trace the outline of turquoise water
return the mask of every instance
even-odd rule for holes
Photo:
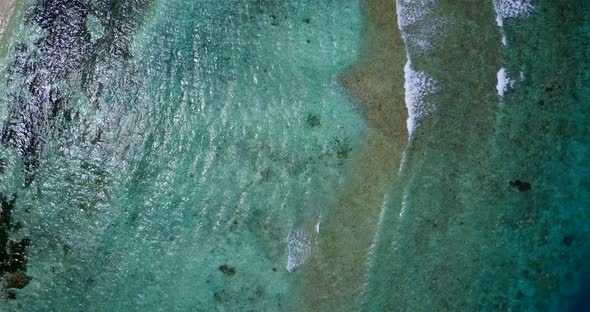
[[[324,285],[305,282],[306,261],[326,239],[322,226],[331,222],[355,223],[348,214],[334,214],[356,175],[378,175],[362,155],[380,154],[364,145],[375,126],[339,82],[344,72],[360,60],[368,16],[361,5],[392,8],[395,2],[346,0],[240,1],[134,0],[50,1],[36,0],[23,6],[23,17],[8,38],[9,54],[0,61],[1,178],[0,253],[0,275],[4,273],[0,311],[304,311],[301,294],[317,293],[322,301]],[[361,191],[387,188],[377,229],[364,229],[375,241],[365,249],[339,242],[359,257],[367,277],[345,287],[359,290],[363,311],[584,311],[588,284],[590,177],[589,164],[590,6],[584,1],[536,1],[531,13],[506,17],[502,28],[497,27],[492,2],[484,4],[466,1],[428,2],[401,25],[411,65],[436,81],[436,91],[413,97],[431,105],[410,138],[403,160],[391,173],[400,180],[374,179],[387,185],[362,185]],[[497,73],[503,67],[509,76],[504,96],[497,96]],[[380,117],[384,120],[405,120],[408,116]],[[376,77],[376,85],[390,77]]]
[[[22,189],[23,166],[15,149],[5,148],[1,151],[9,166],[1,187],[4,194],[19,194],[12,217],[25,225],[17,234],[31,238],[28,273],[34,280],[17,294],[17,300],[1,303],[11,310],[40,311],[79,311],[83,308],[98,311],[272,311],[293,309],[292,274],[288,273],[288,235],[307,223],[316,224],[340,182],[347,159],[366,123],[338,84],[338,74],[355,60],[361,23],[357,1],[305,1],[284,4],[265,1],[157,1],[146,6],[131,3],[139,12],[125,13],[120,19],[144,21],[126,23],[135,27],[112,45],[91,59],[65,61],[85,69],[82,79],[76,71],[47,82],[67,95],[67,116],[38,127],[47,140],[30,185]],[[113,9],[98,7],[92,32],[110,34],[95,23],[104,13],[123,14]],[[235,276],[226,275],[218,269],[222,264],[236,269]],[[2,100],[7,115],[13,107],[6,94]],[[14,82],[14,89],[22,88],[22,83]],[[50,71],[62,64],[49,64]],[[99,43],[87,49],[100,49]]]

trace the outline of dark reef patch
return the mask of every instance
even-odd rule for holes
[[[15,231],[14,227],[16,224],[12,219],[12,210],[14,209],[17,197],[15,194],[10,197],[6,197],[5,195],[0,193],[0,278],[3,282],[2,291],[2,297],[9,299],[16,299],[16,293],[11,289],[19,289],[24,288],[32,278],[26,275],[27,265],[27,251],[30,241],[26,238],[19,241],[16,241],[9,238],[10,234]]]
[[[571,246],[574,240],[574,235],[566,235],[563,239],[562,241],[564,245],[569,246]]]
[[[235,268],[224,264],[224,265],[219,266],[219,271],[223,273],[225,275],[230,277],[235,275],[237,271],[236,270]]]
[[[95,70],[99,65],[107,67],[130,58],[130,45],[132,37],[151,1],[147,0],[118,1],[114,0],[96,0],[92,1],[72,0],[38,0],[30,6],[26,20],[28,24],[38,26],[45,32],[45,36],[39,39],[31,47],[21,44],[15,48],[15,60],[10,69],[10,78],[6,85],[13,90],[9,95],[9,113],[2,130],[1,143],[18,151],[24,163],[26,186],[32,182],[47,141],[60,134],[68,123],[72,122],[72,111],[68,108],[69,96],[63,84],[82,89],[89,99],[99,96],[103,87],[97,80]],[[88,19],[92,16],[96,17],[105,32],[98,40],[92,41],[87,25]],[[92,99],[90,105],[98,105]]]
[[[218,292],[214,292],[213,297],[214,301],[217,303],[222,303],[223,301],[221,294]]]
[[[530,191],[532,188],[531,184],[529,182],[525,182],[520,180],[513,180],[515,181],[510,181],[510,186],[515,187],[518,191],[523,192]]]
[[[30,282],[32,278],[28,276],[22,271],[16,271],[5,278],[5,288],[21,289],[25,287]]]
[[[350,153],[352,150],[352,148],[347,140],[343,140],[336,138],[333,144],[336,155],[341,165],[348,158]]]
[[[2,87],[9,90],[6,101],[8,114],[0,129],[0,144],[17,152],[24,166],[24,186],[27,187],[33,182],[46,146],[49,142],[59,138],[72,123],[84,123],[79,112],[69,106],[72,90],[81,90],[89,100],[88,104],[94,109],[99,109],[96,99],[101,95],[103,87],[98,78],[100,73],[95,72],[97,68],[109,68],[130,58],[130,46],[132,38],[152,0],[38,0],[30,3],[24,23],[42,29],[44,34],[32,43],[15,45],[14,60],[10,66],[7,79]],[[10,197],[0,194],[1,207],[0,220],[0,278],[2,285],[0,297],[7,299],[16,299],[16,290],[24,287],[32,280],[27,275],[27,250],[30,244],[29,238],[14,240],[9,237],[23,227],[21,223],[13,222],[11,214],[16,202],[16,194]],[[100,38],[93,40],[87,26],[90,16],[99,22],[103,32]],[[101,144],[104,138],[100,129],[96,137],[82,138],[93,144]],[[6,161],[0,158],[0,174],[7,170]],[[68,252],[64,248],[64,257]],[[104,183],[101,179],[97,184]]]
[[[307,125],[311,128],[315,128],[321,126],[321,117],[317,114],[313,113],[309,113],[306,120]]]

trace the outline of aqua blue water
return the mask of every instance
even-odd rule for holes
[[[33,0],[21,3],[7,43],[8,54],[0,59],[0,137],[0,249],[0,311],[309,311],[302,294],[317,294],[318,300],[336,301],[321,291],[328,288],[304,274],[318,241],[338,241],[321,227],[334,220],[351,225],[361,213],[335,214],[356,175],[380,175],[362,162],[387,149],[369,149],[363,144],[377,127],[341,83],[342,74],[361,59],[368,16],[362,7],[395,9],[395,1],[321,0],[228,0],[224,1],[150,0]],[[411,17],[399,24],[403,36],[406,61],[436,85],[427,95],[411,94],[412,82],[393,87],[418,103],[428,96],[428,114],[420,115],[400,163],[389,174],[397,179],[382,179],[387,185],[362,185],[361,190],[387,189],[377,229],[365,229],[375,240],[365,250],[351,243],[349,252],[366,273],[361,281],[353,279],[342,294],[358,288],[361,305],[351,311],[586,311],[590,248],[589,112],[590,6],[584,1],[533,1],[534,10],[520,16],[507,15],[502,28],[496,27],[493,2],[447,1],[421,3],[423,11],[399,10],[408,1],[397,1],[398,19],[405,12]],[[500,67],[510,75],[504,95],[496,94]],[[364,98],[378,98],[372,93],[391,77],[377,77]],[[407,115],[380,118],[406,121]],[[311,311],[337,311],[323,306]],[[378,103],[397,104],[395,98]]]
[[[282,3],[258,1],[156,1],[144,9],[136,3],[137,12],[126,12],[119,18],[143,20],[124,37],[126,58],[106,49],[90,60],[64,62],[85,68],[82,79],[77,71],[47,82],[65,95],[69,117],[58,117],[57,125],[40,125],[46,138],[30,187],[19,188],[23,175],[18,153],[13,149],[2,149],[13,183],[3,180],[3,194],[18,193],[14,217],[25,224],[20,234],[31,238],[28,273],[34,280],[18,294],[18,301],[2,303],[9,309],[32,311],[79,311],[83,308],[98,311],[273,311],[292,308],[292,275],[288,273],[288,234],[305,222],[316,222],[338,184],[347,157],[339,151],[352,149],[365,124],[355,106],[347,99],[337,80],[339,72],[355,60],[361,23],[357,1],[337,1]],[[226,276],[218,269],[222,264],[236,268],[235,276]],[[109,28],[100,29],[94,18],[93,32],[108,34]],[[6,94],[1,99],[9,111],[14,107]],[[23,87],[18,81],[3,94]],[[60,64],[48,64],[49,72]],[[98,44],[83,49],[99,50]],[[113,12],[108,7],[98,12]]]

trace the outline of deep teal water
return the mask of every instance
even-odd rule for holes
[[[535,11],[525,18],[506,20],[503,25],[509,46],[500,48],[499,67],[504,67],[514,78],[514,84],[500,101],[491,127],[482,115],[484,110],[472,112],[465,104],[456,109],[444,107],[445,102],[439,102],[439,117],[428,130],[417,135],[416,141],[429,143],[423,149],[411,151],[404,179],[406,187],[402,204],[407,214],[398,227],[383,227],[380,237],[381,246],[375,258],[370,281],[375,285],[365,302],[368,311],[430,311],[440,309],[451,311],[586,311],[590,309],[586,299],[588,295],[589,221],[588,121],[589,117],[589,9],[587,1],[535,1]],[[398,218],[399,202],[393,201],[386,214],[386,224]],[[476,76],[461,80],[453,76],[444,78],[460,86]],[[454,141],[440,141],[446,131],[461,139]],[[516,179],[529,185],[520,190]],[[457,118],[465,123],[458,124],[446,120]],[[480,150],[491,156],[478,159]],[[469,165],[473,159],[477,160],[477,168]],[[480,132],[489,126],[494,132]],[[463,33],[466,41],[476,40]],[[462,46],[450,53],[460,54]],[[468,137],[478,137],[473,142]]]

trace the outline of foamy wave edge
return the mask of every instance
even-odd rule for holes
[[[433,93],[437,90],[437,81],[430,77],[427,73],[415,70],[412,64],[411,57],[411,53],[422,53],[432,48],[439,35],[439,31],[446,21],[431,16],[432,8],[438,0],[424,0],[420,1],[400,0],[396,0],[396,9],[398,25],[406,49],[407,61],[404,70],[404,74],[405,104],[408,111],[407,128],[409,138],[413,135],[418,126],[421,119],[435,111],[435,106],[425,100],[427,96]]]

